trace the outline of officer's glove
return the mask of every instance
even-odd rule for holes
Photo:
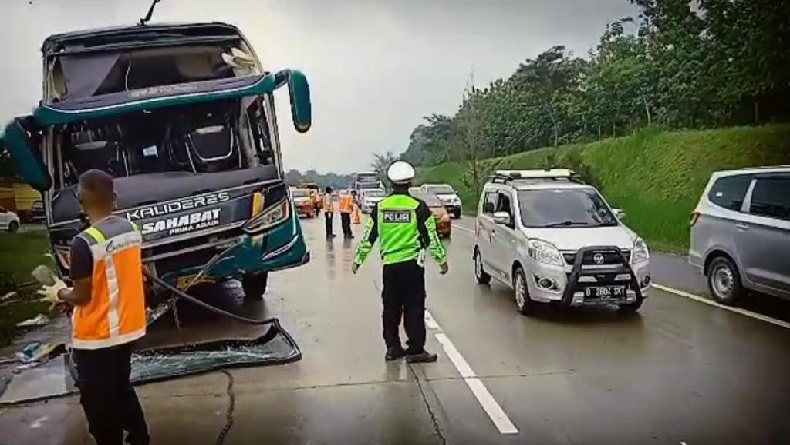
[[[449,269],[448,263],[446,262],[445,262],[440,265],[440,274],[443,275],[447,273]]]
[[[360,265],[356,263],[353,263],[352,266],[352,273],[355,274],[356,274],[359,269]]]

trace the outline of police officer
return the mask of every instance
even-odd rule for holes
[[[325,193],[324,198],[323,207],[325,218],[325,228],[326,236],[327,240],[332,240],[335,236],[333,230],[333,226],[334,204],[332,198],[333,189],[330,187],[325,187]]]
[[[79,177],[78,199],[91,225],[72,240],[70,258],[70,275],[74,288],[69,288],[59,278],[50,286],[45,285],[40,292],[47,300],[66,303],[74,307],[72,318],[72,339],[73,355],[77,366],[80,401],[88,423],[88,428],[97,445],[121,445],[127,432],[126,442],[132,445],[146,445],[151,442],[143,411],[130,380],[132,343],[146,334],[146,319],[141,256],[141,236],[134,223],[113,214],[115,199],[112,176],[101,170],[89,170]]]
[[[448,270],[446,252],[438,237],[435,221],[429,208],[424,202],[409,195],[408,190],[415,175],[414,167],[403,161],[396,161],[389,168],[387,174],[393,189],[389,196],[374,206],[370,216],[366,221],[363,238],[356,249],[352,272],[356,273],[378,239],[383,265],[382,313],[383,335],[387,350],[385,360],[394,360],[404,357],[411,363],[436,361],[438,355],[425,351],[426,331],[424,319],[426,291],[424,277],[424,257],[426,248],[441,268],[441,274],[446,274]],[[406,350],[402,347],[399,336],[399,325],[402,317],[408,338]]]

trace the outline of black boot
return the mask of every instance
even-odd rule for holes
[[[437,361],[438,357],[437,354],[430,353],[426,351],[422,351],[422,352],[414,354],[407,354],[406,359],[407,363],[429,363]]]
[[[404,348],[395,347],[397,348],[388,348],[385,358],[388,361],[398,360],[406,355],[404,350],[402,349]]]

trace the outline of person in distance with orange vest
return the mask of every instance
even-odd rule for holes
[[[325,218],[325,228],[327,241],[332,239],[336,236],[333,232],[333,226],[334,204],[332,200],[332,196],[333,190],[331,187],[326,187],[325,192],[323,207]]]
[[[338,201],[338,207],[340,214],[343,233],[345,239],[353,239],[353,234],[351,228],[351,213],[353,212],[354,202],[353,196],[346,191],[346,192],[340,194]]]
[[[88,423],[88,428],[97,445],[122,445],[126,431],[126,442],[131,445],[148,445],[150,441],[148,429],[142,408],[130,380],[132,343],[146,334],[146,315],[141,256],[142,236],[133,222],[112,214],[116,202],[112,176],[103,171],[93,169],[82,174],[79,179],[78,199],[91,225],[72,239],[70,258],[70,276],[74,288],[69,288],[58,278],[52,286],[44,286],[40,292],[47,300],[67,303],[74,307],[72,318],[72,347],[77,369],[80,401]]]

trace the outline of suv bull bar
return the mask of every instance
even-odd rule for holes
[[[573,268],[569,275],[562,299],[562,306],[567,307],[572,305],[575,292],[584,291],[588,288],[595,287],[624,286],[626,289],[622,297],[603,300],[598,297],[591,299],[585,295],[582,304],[603,301],[616,304],[624,304],[640,302],[644,298],[641,292],[641,286],[628,260],[619,247],[615,246],[590,246],[579,249],[574,259]],[[636,294],[633,302],[627,301],[628,288]],[[628,275],[628,279],[617,279],[623,275]],[[582,279],[589,276],[594,280],[588,281]],[[601,255],[600,260],[596,261],[596,255]]]

